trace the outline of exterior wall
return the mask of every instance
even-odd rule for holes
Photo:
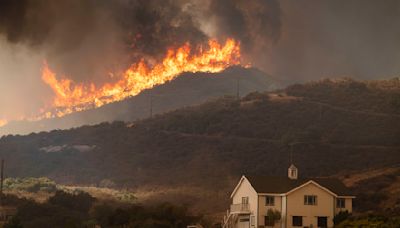
[[[242,202],[242,197],[249,197],[249,204],[250,212],[251,212],[250,216],[255,216],[255,222],[253,227],[258,227],[257,218],[258,210],[257,206],[258,200],[258,196],[256,192],[249,182],[245,177],[244,179],[233,196],[232,199],[232,204],[241,204]]]
[[[303,227],[317,227],[317,217],[322,216],[327,217],[328,227],[333,227],[333,219],[335,211],[335,197],[319,187],[312,183],[311,183],[287,195],[287,216],[286,220],[287,228],[292,228],[292,216],[303,216]],[[304,205],[304,195],[317,195],[317,205]]]
[[[277,221],[273,227],[274,228],[299,228],[292,225],[292,216],[302,216],[302,227],[317,228],[318,217],[327,217],[328,227],[333,227],[333,219],[335,214],[347,210],[350,214],[352,211],[352,197],[345,197],[345,208],[336,208],[336,197],[317,184],[311,182],[294,191],[284,195],[274,195],[274,206],[265,206],[266,194],[258,194],[254,189],[246,178],[243,179],[232,196],[232,204],[242,204],[242,197],[248,197],[249,207],[250,213],[240,213],[234,214],[233,227],[239,227],[238,220],[249,218],[250,224],[245,227],[254,228],[264,227],[269,228],[271,226],[265,226],[265,217],[269,208],[281,212],[281,221]],[[317,196],[317,205],[304,205],[304,195],[313,195]],[[251,221],[255,222],[251,226]]]
[[[345,198],[345,208],[337,208],[336,205],[336,199],[335,201],[335,205],[336,211],[335,209],[336,214],[340,212],[341,211],[346,211],[346,210],[350,213],[352,213],[352,198]]]
[[[265,225],[265,217],[267,214],[268,209],[276,210],[280,212],[282,212],[282,196],[274,196],[275,203],[274,206],[267,206],[265,205],[266,199],[266,195],[259,195],[259,204],[258,202],[259,208],[259,212],[258,217],[259,225]],[[281,227],[280,222],[281,221],[277,221],[275,224],[274,228],[276,228]]]

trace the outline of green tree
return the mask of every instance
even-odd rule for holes
[[[271,209],[268,209],[266,218],[269,222],[269,224],[274,224],[281,219],[281,213],[279,211]]]

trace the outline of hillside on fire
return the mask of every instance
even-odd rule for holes
[[[121,101],[108,104],[98,108],[72,113],[65,116],[34,121],[23,120],[10,122],[0,128],[0,135],[15,134],[28,134],[32,132],[49,131],[55,129],[67,129],[84,125],[89,125],[98,124],[102,122],[123,121],[135,121],[139,119],[147,118],[151,115],[159,114],[179,108],[192,105],[197,104],[226,95],[235,96],[240,95],[244,95],[250,92],[272,90],[282,87],[284,83],[255,68],[246,68],[235,66],[227,69],[219,73],[184,73],[179,77],[169,82],[144,91],[138,95],[126,99]]]
[[[345,180],[371,170],[389,169],[390,172],[382,172],[378,175],[371,175],[351,182],[356,191],[362,192],[361,200],[374,195],[374,203],[367,201],[357,204],[364,210],[383,210],[386,200],[398,203],[390,204],[391,210],[398,209],[400,200],[392,191],[400,191],[398,177],[400,158],[400,80],[396,78],[388,80],[360,81],[344,78],[322,80],[304,84],[296,84],[275,92],[251,93],[238,99],[233,96],[227,96],[195,106],[183,108],[136,122],[116,122],[48,132],[35,133],[25,136],[3,136],[0,140],[0,155],[7,161],[6,172],[9,177],[38,177],[45,176],[63,184],[102,186],[106,184],[115,188],[127,188],[135,190],[163,191],[162,198],[176,199],[176,194],[187,194],[184,200],[204,211],[219,211],[225,208],[231,189],[243,173],[279,175],[286,172],[290,151],[303,176],[341,176]],[[380,189],[380,196],[365,189]],[[205,205],[214,201],[215,207],[210,208]],[[175,189],[168,197],[168,189]]]

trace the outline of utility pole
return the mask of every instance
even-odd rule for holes
[[[236,97],[238,101],[240,97],[240,79],[238,75],[237,79],[236,92]]]
[[[4,174],[4,159],[2,159],[1,162],[1,174],[0,172],[1,177],[0,178],[1,178],[0,183],[0,206],[4,205],[3,204],[3,190]]]
[[[323,109],[322,105],[319,105],[319,117],[321,121],[323,117]]]
[[[150,118],[152,118],[153,112],[153,99],[152,90],[150,90]]]

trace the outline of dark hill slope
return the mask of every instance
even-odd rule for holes
[[[238,101],[230,96],[198,106],[185,108],[131,124],[122,122],[106,123],[94,126],[86,126],[69,130],[61,130],[24,136],[7,136],[0,139],[0,155],[6,159],[8,176],[48,176],[62,183],[98,184],[105,179],[111,180],[120,186],[167,185],[167,186],[194,185],[216,189],[228,186],[242,174],[247,173],[262,175],[285,175],[289,160],[289,151],[293,151],[294,160],[302,176],[319,176],[396,165],[400,163],[400,121],[398,102],[400,88],[398,78],[388,81],[373,82],[380,86],[371,86],[366,82],[343,80],[339,82],[327,81],[303,85],[296,85],[275,93],[252,93]],[[380,88],[384,84],[391,84],[394,88]],[[364,89],[354,92],[354,86]]]
[[[27,134],[33,132],[47,131],[55,129],[66,129],[86,125],[91,125],[109,121],[135,121],[139,119],[150,117],[150,103],[152,103],[152,113],[157,114],[183,107],[202,103],[208,100],[226,95],[237,95],[237,83],[239,79],[239,93],[242,95],[255,91],[263,91],[275,89],[281,86],[279,82],[264,73],[254,68],[249,68],[233,67],[219,73],[185,73],[179,77],[172,81],[149,90],[144,91],[138,95],[119,102],[112,103],[99,108],[71,114],[61,118],[48,119],[34,122],[30,122],[22,121],[12,122],[5,126],[0,128],[0,135],[13,134]]]

